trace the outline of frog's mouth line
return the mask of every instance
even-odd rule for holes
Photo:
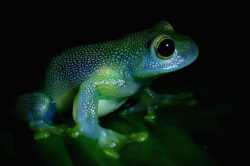
[[[181,65],[170,64],[172,65],[166,65],[166,67],[162,67],[162,66],[158,68],[153,68],[144,70],[145,75],[150,76],[162,74],[164,74],[176,71],[177,70],[184,68],[186,66],[185,63]]]
[[[161,74],[164,74],[176,71],[181,69],[185,67],[194,62],[197,57],[197,55],[192,55],[185,58],[181,57],[183,56],[178,56],[172,63],[164,64],[154,63],[142,66],[141,70],[143,70],[140,72],[144,73],[142,77],[146,77],[153,76]]]
[[[142,72],[144,72],[146,76],[147,74],[152,75],[162,74],[170,72],[181,69],[182,68],[187,65],[185,59],[183,57],[179,56],[175,56],[171,61],[166,63],[164,61],[160,61],[163,63],[156,62],[152,60],[148,63],[141,66]]]

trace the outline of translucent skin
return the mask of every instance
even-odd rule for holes
[[[144,118],[154,118],[154,110],[157,106],[164,105],[170,105],[178,102],[187,95],[156,95],[147,85],[153,81],[153,76],[171,72],[182,68],[193,62],[198,57],[198,49],[194,42],[188,37],[177,34],[169,23],[162,21],[156,24],[153,28],[136,33],[128,35],[120,39],[108,42],[90,45],[76,47],[66,51],[54,57],[49,62],[45,74],[43,86],[40,91],[22,95],[17,98],[15,106],[17,115],[28,122],[32,130],[36,131],[35,138],[41,138],[48,137],[50,133],[72,136],[84,135],[97,140],[99,144],[104,150],[108,154],[115,157],[119,156],[116,150],[128,143],[135,141],[144,141],[147,137],[147,133],[143,132],[124,136],[113,131],[100,127],[98,123],[98,118],[112,112],[118,108],[132,95],[139,92],[142,98],[138,104],[122,112],[122,114],[143,110],[150,111]],[[163,37],[167,37],[172,39],[175,45],[175,50],[169,58],[163,59],[157,56],[155,45],[158,39]],[[76,127],[70,128],[64,125],[60,126],[51,123],[55,113],[63,114],[66,110],[71,110],[73,105],[73,117],[76,123]]]

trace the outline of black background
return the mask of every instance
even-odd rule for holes
[[[199,48],[199,55],[196,61],[188,67],[170,74],[153,83],[152,88],[159,92],[165,87],[170,88],[176,88],[185,86],[192,87],[198,92],[198,98],[204,103],[227,103],[229,110],[217,116],[226,118],[227,124],[225,131],[227,136],[218,135],[229,140],[222,142],[214,140],[218,148],[211,152],[220,163],[226,164],[237,158],[236,153],[240,153],[239,157],[242,161],[246,160],[246,156],[241,150],[245,148],[245,143],[247,139],[244,133],[246,132],[246,118],[244,118],[245,110],[236,110],[233,114],[232,107],[232,92],[234,88],[230,83],[230,79],[233,79],[232,68],[228,60],[234,56],[232,53],[228,52],[231,46],[226,44],[228,33],[228,25],[232,24],[232,20],[227,14],[225,4],[220,4],[209,2],[189,2],[185,4],[181,2],[172,3],[161,1],[144,2],[138,5],[120,1],[115,3],[102,3],[94,2],[95,4],[84,3],[80,4],[62,4],[15,4],[6,5],[6,10],[2,20],[2,38],[3,42],[1,54],[1,80],[2,85],[3,105],[7,107],[16,95],[24,92],[31,87],[36,86],[36,80],[31,78],[30,73],[37,65],[44,58],[55,55],[75,46],[87,44],[91,44],[113,40],[122,37],[127,34],[137,32],[152,27],[158,20],[166,20],[171,24],[176,32],[189,36],[195,41]],[[4,131],[9,131],[3,126],[11,124],[11,119],[6,119],[5,111],[2,116],[1,125]],[[230,126],[235,126],[231,133]]]

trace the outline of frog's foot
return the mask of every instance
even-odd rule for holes
[[[148,133],[146,132],[141,132],[133,134],[126,136],[123,135],[115,132],[111,130],[105,129],[102,128],[99,134],[98,143],[101,147],[106,155],[110,156],[114,158],[119,158],[119,155],[117,151],[118,150],[124,146],[130,143],[135,142],[142,142],[147,139],[148,135]],[[77,136],[82,135],[81,126],[82,125],[76,125],[75,127],[71,128],[69,128],[67,132],[68,134],[68,136],[75,137],[79,137]]]
[[[150,121],[154,121],[155,117],[155,110],[160,107],[168,105],[181,105],[183,104],[189,106],[195,105],[198,101],[194,99],[190,98],[194,95],[190,93],[183,93],[175,95],[169,95],[165,94],[163,95],[159,95],[152,93],[150,93],[154,95],[148,96],[142,96],[142,97],[138,103],[131,107],[124,110],[120,112],[119,113],[120,116],[124,116],[127,114],[135,112],[145,110],[149,112],[144,116],[144,119]]]
[[[67,134],[68,136],[77,138],[79,135],[82,135],[81,127],[79,124],[74,127],[70,128],[67,129]]]
[[[182,94],[172,95],[157,95],[157,98],[161,100],[162,100],[160,104],[159,104],[160,106],[165,105],[181,105],[183,104],[187,106],[192,106],[198,103],[198,100],[193,99],[193,94],[191,93],[180,93]]]
[[[146,132],[141,132],[133,134],[131,134],[127,136],[122,135],[113,131],[106,129],[105,130],[101,132],[100,137],[99,135],[98,143],[103,149],[103,151],[105,154],[115,158],[119,158],[119,153],[118,155],[117,150],[130,143],[135,142],[142,142],[147,139],[148,135],[148,133]]]
[[[148,113],[143,117],[146,121],[150,121],[153,122],[154,121],[156,117],[155,112],[155,110],[151,110],[146,112]]]
[[[56,125],[50,122],[38,121],[32,121],[30,124],[30,128],[34,131],[35,131],[34,137],[35,139],[48,138],[50,135],[50,133],[57,134],[55,135],[65,136],[68,129],[69,128],[65,125]]]

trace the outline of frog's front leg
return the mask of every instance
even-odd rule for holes
[[[73,117],[76,123],[76,126],[68,130],[68,134],[73,137],[76,137],[81,134],[94,139],[98,140],[99,145],[103,148],[103,151],[107,154],[112,156],[116,158],[119,157],[118,153],[115,151],[127,144],[135,141],[140,142],[147,138],[147,133],[143,132],[126,136],[120,134],[108,129],[102,128],[98,123],[98,106],[99,98],[102,94],[98,94],[98,89],[91,80],[87,80],[82,83],[76,96],[74,101],[73,108]]]
[[[147,85],[140,93],[140,99],[138,103],[131,107],[124,110],[125,111],[120,112],[120,115],[124,115],[126,114],[144,110],[148,111],[148,112],[144,117],[144,119],[149,120],[151,120],[155,118],[155,110],[159,107],[167,105],[179,105],[183,103],[186,98],[192,97],[192,94],[188,93],[183,93],[175,95],[161,94],[155,94]],[[184,104],[189,105],[193,105],[197,103],[197,101],[195,100],[190,100]]]

